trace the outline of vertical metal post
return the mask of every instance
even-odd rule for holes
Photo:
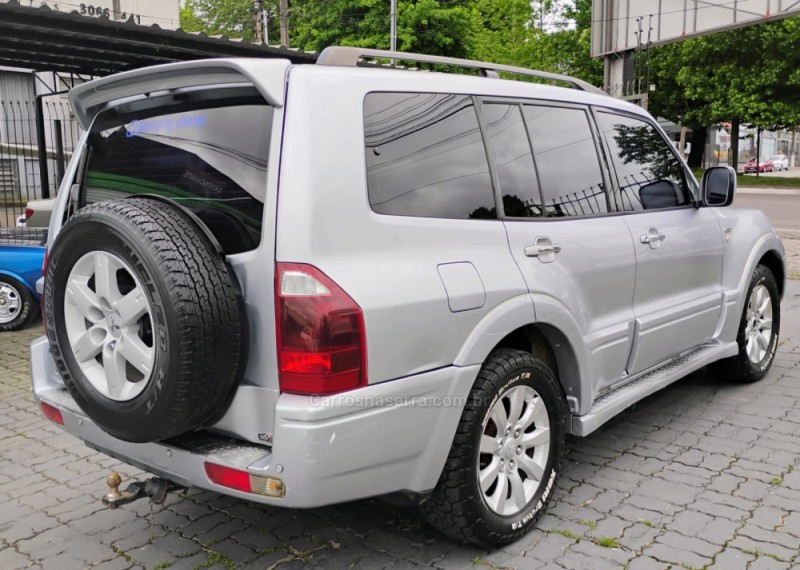
[[[259,44],[263,43],[263,35],[262,28],[263,24],[262,15],[262,0],[253,0],[253,6],[252,10],[253,14],[254,32],[254,39],[255,43]]]
[[[281,46],[284,47],[289,47],[289,36],[288,13],[289,9],[288,0],[280,0],[280,24]]]
[[[391,0],[390,15],[390,51],[397,51],[397,21],[396,23],[397,15],[397,0]]]
[[[57,187],[60,187],[64,177],[65,163],[62,128],[62,121],[59,119],[54,121],[55,152],[56,180]]]
[[[39,169],[41,190],[42,199],[49,199],[50,197],[47,156],[47,149],[45,129],[44,116],[43,95],[39,95],[35,97],[35,111]]]

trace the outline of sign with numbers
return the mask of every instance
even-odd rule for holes
[[[140,25],[157,25],[162,28],[169,29],[176,29],[180,27],[179,16],[179,0],[92,0],[88,1],[76,0],[18,0],[21,6],[29,6],[35,8],[46,6],[55,11],[72,12],[88,17],[105,18],[118,21],[131,21]],[[5,3],[10,0],[0,0],[0,3]]]

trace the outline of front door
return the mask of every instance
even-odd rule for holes
[[[721,278],[723,253],[722,232],[713,210],[693,207],[686,174],[671,145],[653,125],[641,118],[601,111],[596,113],[597,121],[608,149],[618,182],[614,197],[617,209],[630,213],[623,217],[630,231],[636,254],[636,273],[633,309],[635,316],[636,339],[627,366],[627,373],[634,374],[711,339],[718,323],[722,304]]]

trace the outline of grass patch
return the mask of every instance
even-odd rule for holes
[[[199,570],[203,568],[209,568],[218,564],[223,566],[227,570],[236,570],[236,564],[233,559],[226,555],[217,551],[207,550],[208,558],[206,562],[199,564],[194,567],[194,570]]]
[[[737,187],[767,187],[790,188],[800,188],[800,177],[778,177],[759,175],[758,177],[754,174],[745,174],[739,173],[737,176]],[[692,171],[698,182],[702,181],[704,170],[701,168],[693,168]]]
[[[580,541],[582,537],[577,535],[569,530],[563,529],[559,529],[557,530],[549,531],[552,533],[559,534],[565,537],[576,541]]]
[[[163,561],[158,563],[153,567],[153,570],[164,570],[172,566],[174,564],[171,562],[167,562]]]
[[[640,518],[638,522],[650,528],[657,529],[661,529],[662,527],[648,520],[641,519]]]
[[[494,570],[513,570],[507,567],[499,567],[492,563],[484,560],[480,556],[476,556],[471,559],[472,565],[480,565],[488,567]]]
[[[769,483],[773,486],[780,486],[783,482],[783,478],[782,476],[780,477],[774,477]]]
[[[599,538],[594,540],[594,543],[599,546],[606,548],[610,548],[619,549],[619,544],[617,539],[609,537]]]
[[[800,188],[800,177],[790,177],[756,176],[753,174],[744,175],[740,173],[737,177],[737,187],[767,187],[790,188]]]
[[[767,557],[779,562],[790,562],[774,554],[765,552],[756,547],[757,548],[751,549],[742,549],[742,552],[752,555],[758,558],[762,556]]]
[[[579,521],[579,524],[586,526],[593,530],[596,529],[597,525],[598,524],[594,521],[585,519]]]

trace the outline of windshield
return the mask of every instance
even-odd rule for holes
[[[774,161],[781,161],[783,160],[783,156],[781,155],[778,155],[774,156],[769,160]]]

